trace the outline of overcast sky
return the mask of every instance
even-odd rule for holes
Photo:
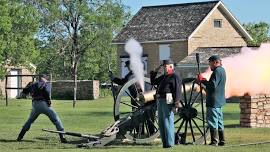
[[[244,23],[255,22],[257,23],[261,21],[266,22],[270,25],[270,0],[224,0],[222,1],[225,5],[231,12],[242,24]],[[205,0],[122,0],[122,1],[125,5],[129,6],[131,10],[133,15],[143,6],[152,6],[156,5],[173,4],[185,3],[196,2],[207,1]]]

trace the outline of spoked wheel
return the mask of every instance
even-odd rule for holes
[[[157,113],[156,103],[154,100],[146,103],[139,98],[138,98],[140,93],[142,93],[141,89],[137,83],[135,78],[129,80],[119,91],[116,97],[116,100],[114,104],[114,117],[115,121],[119,120],[119,119],[131,117],[131,125],[128,126],[132,128],[132,129],[127,131],[127,132],[124,136],[128,139],[135,142],[136,143],[148,143],[152,141],[159,136]],[[152,85],[150,83],[150,79],[145,77],[144,79],[145,85],[145,92],[154,89]]]
[[[200,85],[195,82],[195,78],[187,78],[182,80],[182,100],[181,102],[182,106],[178,111],[176,114],[174,123],[177,131],[176,132],[176,136],[179,137],[179,143],[184,144],[203,144],[204,142],[204,126],[205,128],[205,132],[206,136],[208,133],[208,129],[205,116],[206,111],[205,102],[205,97],[206,91],[205,93],[205,88],[202,84],[203,104],[201,104],[201,100]],[[204,110],[204,115],[203,113]]]

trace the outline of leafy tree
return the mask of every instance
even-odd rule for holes
[[[252,46],[261,46],[259,45],[263,42],[266,42],[270,40],[270,37],[268,35],[270,27],[270,25],[264,22],[259,22],[261,23],[250,23],[242,25],[246,28],[246,29],[253,39],[254,40],[248,43],[248,44]]]
[[[34,58],[38,56],[37,51],[35,45],[35,38],[34,36],[38,29],[39,24],[39,18],[38,13],[35,8],[25,5],[23,1],[15,0],[11,1],[7,0],[1,0],[0,5],[0,15],[1,13],[0,20],[0,57],[1,61],[0,66],[0,77],[4,78],[3,77],[5,73],[5,66],[7,62],[11,65],[17,66],[18,65],[26,65]]]
[[[74,98],[73,107],[75,107],[77,86],[78,70],[84,72],[78,75],[84,79],[88,73],[86,70],[95,73],[104,74],[105,68],[103,71],[98,68],[98,66],[106,64],[104,56],[112,51],[112,46],[110,45],[114,32],[116,32],[123,23],[125,16],[125,8],[120,1],[114,0],[56,0],[52,1],[42,0],[34,0],[29,2],[38,9],[42,17],[42,25],[40,29],[39,35],[41,51],[41,57],[45,56],[39,60],[39,66],[48,67],[49,72],[57,73],[57,77],[68,78],[72,77],[74,81]],[[82,68],[78,68],[82,60],[83,61]],[[46,68],[41,69],[46,71]]]

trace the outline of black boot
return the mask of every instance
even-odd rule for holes
[[[216,146],[218,146],[218,138],[217,135],[218,137],[218,133],[217,129],[211,128],[210,128],[211,142],[209,145]]]
[[[67,141],[65,137],[64,138],[64,134],[59,134],[60,139],[61,143],[67,143]]]
[[[219,129],[218,132],[219,137],[219,141],[218,145],[220,146],[224,146],[225,144],[224,130]]]
[[[19,141],[21,141],[22,140],[24,136],[27,131],[27,130],[22,129],[19,134],[16,140]]]

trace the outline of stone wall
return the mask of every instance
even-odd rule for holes
[[[99,81],[97,80],[92,80],[94,81],[88,80],[78,80],[77,87],[78,85],[77,92],[77,99],[80,100],[91,100],[98,99],[99,97]],[[52,84],[52,99],[59,99],[72,100],[73,98],[73,88],[74,84],[72,80],[60,80],[56,81],[53,81]]]
[[[243,127],[266,127],[270,127],[270,95],[260,95],[252,96],[244,95],[240,100],[240,111],[241,109],[240,118],[240,126]]]

